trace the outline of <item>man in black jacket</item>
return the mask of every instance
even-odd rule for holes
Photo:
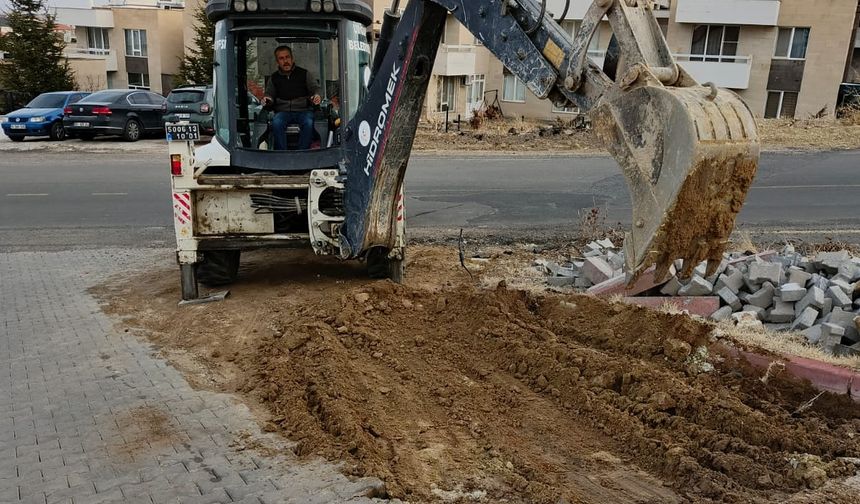
[[[263,105],[272,105],[276,113],[273,120],[274,150],[286,150],[286,129],[289,124],[296,124],[300,126],[299,149],[306,150],[310,148],[314,126],[312,105],[320,105],[321,99],[319,92],[319,86],[316,81],[306,69],[296,66],[291,48],[286,46],[278,46],[274,52],[279,69],[271,75],[265,91]]]

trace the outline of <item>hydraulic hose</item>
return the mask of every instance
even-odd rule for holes
[[[542,24],[546,11],[546,0],[542,0],[541,6],[541,10],[537,20],[534,26],[526,30],[525,29],[525,33],[530,36],[534,34],[538,30]]]

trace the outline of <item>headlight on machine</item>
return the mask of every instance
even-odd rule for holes
[[[253,12],[258,10],[258,1],[256,0],[246,0],[246,7],[248,11]]]
[[[324,5],[323,3],[323,8],[326,13],[330,13],[334,12],[335,8],[335,6],[333,0],[325,0]]]
[[[4,123],[9,122],[7,118],[5,117],[0,117],[0,123]]]
[[[45,121],[45,117],[41,116],[36,116],[38,117],[32,117],[28,120],[31,122],[36,123],[44,122]]]
[[[246,5],[244,0],[235,0],[233,3],[234,10],[237,12],[244,12],[246,9]]]

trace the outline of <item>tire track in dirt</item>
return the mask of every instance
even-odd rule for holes
[[[831,502],[853,502],[857,493],[839,488],[841,478],[855,474],[856,468],[846,457],[860,457],[860,407],[845,398],[825,394],[801,415],[794,412],[818,392],[780,376],[761,383],[761,372],[731,358],[730,342],[715,338],[711,326],[686,317],[609,303],[585,296],[527,293],[502,286],[488,291],[463,283],[454,255],[425,247],[414,253],[411,286],[366,282],[306,258],[287,266],[274,264],[252,275],[222,304],[183,311],[175,307],[175,272],[147,276],[146,287],[116,287],[112,292],[120,300],[109,311],[129,317],[126,322],[149,330],[155,343],[204,356],[211,366],[223,368],[222,389],[236,391],[269,412],[268,427],[297,442],[297,455],[343,461],[346,473],[377,476],[385,481],[388,495],[418,502],[769,502],[797,500],[821,487]],[[276,283],[271,272],[287,270],[290,282]],[[190,319],[181,335],[170,328]]]

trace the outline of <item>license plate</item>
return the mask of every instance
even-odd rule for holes
[[[73,125],[73,127],[90,127],[90,123],[88,122],[74,122]]]
[[[196,124],[169,124],[165,126],[166,134],[166,138],[168,142],[173,141],[180,141],[199,140],[200,138],[199,126]]]
[[[11,129],[26,129],[26,125],[20,124],[12,124],[11,127]]]
[[[190,114],[188,113],[179,113],[175,115],[180,119],[188,119],[190,118]]]

